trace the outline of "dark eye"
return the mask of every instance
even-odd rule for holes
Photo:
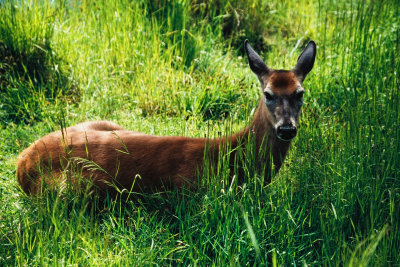
[[[303,97],[304,91],[300,91],[302,92],[298,92],[296,95],[296,99],[298,100],[301,100]]]
[[[269,93],[268,92],[264,92],[265,96],[268,101],[272,101],[274,99],[273,95],[272,95]]]

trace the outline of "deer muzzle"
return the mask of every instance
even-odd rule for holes
[[[277,136],[280,139],[284,141],[289,141],[293,139],[296,135],[297,133],[297,129],[295,126],[291,125],[284,125],[282,126],[278,126],[276,130]]]

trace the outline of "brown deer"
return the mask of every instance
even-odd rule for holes
[[[52,133],[36,141],[21,153],[18,158],[17,169],[18,182],[27,194],[39,194],[43,188],[57,188],[68,180],[74,184],[76,177],[68,177],[68,165],[74,158],[81,167],[79,176],[92,182],[102,192],[114,192],[115,187],[131,189],[137,192],[145,192],[161,190],[168,187],[179,188],[196,186],[200,176],[198,171],[202,169],[205,157],[205,150],[211,155],[210,159],[216,160],[223,145],[229,145],[231,162],[237,152],[245,148],[250,139],[255,140],[255,151],[265,153],[257,153],[255,166],[262,166],[267,181],[273,163],[275,171],[279,170],[292,140],[296,136],[298,120],[303,101],[304,90],[301,84],[313,67],[316,54],[316,44],[311,40],[299,57],[295,68],[291,70],[274,70],[269,68],[246,40],[244,44],[250,68],[257,76],[261,85],[262,96],[251,124],[235,134],[220,138],[191,138],[179,136],[154,136],[126,130],[114,123],[105,121],[84,123]],[[90,162],[89,167],[85,167],[85,163]]]

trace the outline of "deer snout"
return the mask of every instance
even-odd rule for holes
[[[296,126],[290,125],[285,125],[281,126],[278,126],[276,131],[277,133],[278,138],[284,141],[289,141],[295,137],[297,133],[297,129]]]

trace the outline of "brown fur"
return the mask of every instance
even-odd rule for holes
[[[91,130],[102,131],[110,131],[121,130],[125,130],[124,128],[115,123],[108,121],[88,121],[90,122],[86,122],[80,123],[74,126],[70,127],[67,128],[68,132],[77,131],[87,131]]]
[[[267,87],[271,88],[274,93],[278,95],[290,95],[295,92],[299,85],[300,85],[300,81],[299,80],[293,72],[289,71],[271,71],[273,72],[269,75],[268,80]]]
[[[213,139],[179,137],[164,137],[148,135],[136,132],[124,130],[120,126],[106,122],[88,122],[65,129],[63,138],[61,131],[54,132],[38,140],[22,152],[18,158],[17,177],[22,189],[29,194],[39,194],[44,181],[47,187],[57,187],[68,174],[67,163],[74,159],[79,162],[80,157],[94,162],[104,170],[92,170],[83,164],[82,177],[90,178],[96,186],[105,191],[110,190],[109,184],[114,184],[120,188],[131,188],[136,176],[136,181],[133,187],[133,191],[150,192],[172,187],[192,187],[196,185],[196,169],[201,169],[203,162],[205,145],[209,146],[211,152],[217,157],[220,145],[227,141],[234,149],[238,144],[240,139],[246,141],[248,136],[256,135],[257,152],[261,147],[263,139],[267,139],[264,149],[272,148],[275,166],[278,170],[289,147],[289,142],[280,141],[275,137],[267,119],[267,109],[261,101],[251,125],[231,137]],[[261,162],[269,162],[269,153],[264,153],[268,155]]]

